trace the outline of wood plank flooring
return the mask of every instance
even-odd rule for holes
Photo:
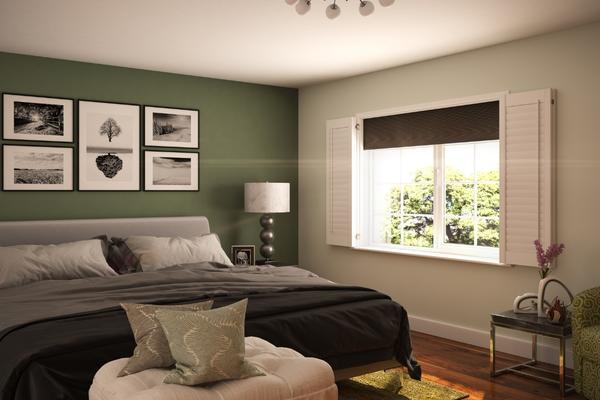
[[[417,332],[412,332],[413,347],[417,360],[422,364],[423,378],[466,392],[470,394],[469,400],[557,400],[561,399],[557,386],[513,374],[507,374],[491,379],[489,375],[489,353],[488,349],[461,343]],[[497,365],[501,367],[523,361],[521,358],[503,353],[497,353]],[[566,395],[565,400],[585,400],[582,396],[573,393]],[[572,375],[572,371],[567,372]]]

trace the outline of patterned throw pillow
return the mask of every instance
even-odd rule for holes
[[[158,321],[156,314],[158,310],[198,311],[205,310],[209,310],[212,306],[213,300],[198,303],[178,305],[167,305],[121,304],[126,313],[134,335],[137,346],[134,350],[133,355],[125,366],[118,375],[120,377],[139,372],[147,369],[171,367],[175,362],[172,356],[167,339]]]
[[[206,383],[264,375],[260,370],[245,361],[245,342],[244,329],[247,298],[231,305],[212,310],[196,312],[164,310],[157,310],[157,316],[167,337],[172,355],[176,361],[176,369],[164,378],[164,382],[191,386]]]
[[[125,274],[137,272],[142,272],[141,264],[139,259],[133,252],[126,243],[124,239],[113,237],[110,242],[108,250],[108,255],[107,260],[110,266],[119,274]]]

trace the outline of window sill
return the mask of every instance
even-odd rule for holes
[[[372,246],[356,246],[352,249],[363,251],[367,251],[383,253],[404,255],[411,256],[447,260],[498,266],[510,266],[506,264],[500,263],[497,259],[477,256],[461,255],[429,251],[425,251],[401,249],[395,249]]]

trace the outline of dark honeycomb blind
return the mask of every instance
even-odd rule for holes
[[[450,143],[467,142],[499,139],[499,101],[488,102],[415,112],[364,119],[363,144],[365,150]]]

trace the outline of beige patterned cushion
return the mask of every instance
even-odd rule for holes
[[[193,304],[173,305],[167,305],[121,304],[126,313],[134,335],[135,339],[137,345],[132,356],[127,364],[121,371],[118,376],[120,377],[152,368],[160,368],[171,367],[175,362],[171,354],[168,343],[162,328],[159,323],[156,314],[157,310],[200,311],[212,308],[213,300]]]
[[[264,375],[260,370],[245,361],[244,327],[247,298],[231,305],[212,310],[195,312],[183,311],[161,310],[157,311],[157,316],[163,328],[169,343],[170,350],[176,362],[176,369],[165,377],[164,383],[172,383],[192,386],[210,382]]]

